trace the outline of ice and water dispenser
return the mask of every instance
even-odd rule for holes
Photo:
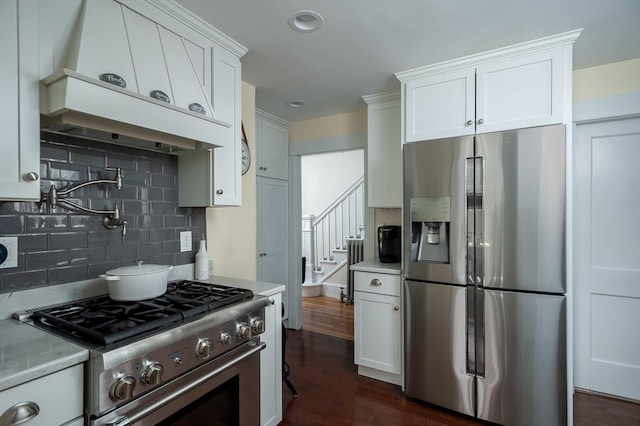
[[[410,198],[411,229],[411,261],[418,262],[449,263],[450,224],[451,220],[451,208],[450,197],[446,196],[432,197]]]

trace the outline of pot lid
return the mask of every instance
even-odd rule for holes
[[[109,270],[106,272],[108,275],[129,276],[145,275],[149,274],[165,272],[173,268],[171,266],[167,265],[145,264],[141,261],[137,261],[137,265],[120,267],[115,269]]]

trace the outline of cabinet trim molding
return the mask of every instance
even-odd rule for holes
[[[160,10],[166,14],[174,18],[182,24],[199,34],[229,50],[239,57],[243,56],[247,53],[248,49],[211,25],[195,14],[179,4],[172,2],[157,0],[144,0],[145,3],[154,8]],[[140,7],[137,1],[127,0],[115,0],[135,10]]]
[[[382,103],[391,102],[395,103],[401,99],[401,92],[398,90],[392,91],[384,92],[368,95],[363,96],[363,99],[368,105]]]
[[[256,108],[255,111],[257,116],[270,120],[284,127],[289,128],[290,123],[287,121],[279,117],[265,111],[258,108]]]
[[[444,73],[466,68],[479,66],[492,61],[501,60],[523,55],[528,55],[533,53],[556,48],[567,45],[573,44],[582,31],[582,27],[574,30],[529,41],[462,57],[408,70],[394,73],[400,82],[405,82],[413,79],[435,74],[440,73]]]

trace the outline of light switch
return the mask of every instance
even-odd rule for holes
[[[180,233],[180,252],[183,252],[192,251],[192,232],[190,231],[183,231],[181,232]]]
[[[5,268],[12,268],[18,266],[17,256],[18,250],[18,237],[0,237],[0,269]]]

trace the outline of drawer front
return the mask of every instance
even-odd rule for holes
[[[51,426],[65,423],[82,415],[83,407],[83,365],[80,364],[6,390],[0,393],[0,417],[15,405],[24,402],[36,403],[39,408],[39,413],[25,424],[32,426]]]
[[[361,272],[355,271],[355,283],[354,290],[358,291],[395,296],[400,296],[401,291],[400,280],[400,275],[379,273]]]

